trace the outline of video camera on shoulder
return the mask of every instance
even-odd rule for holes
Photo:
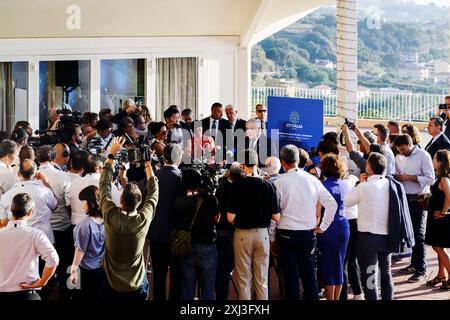
[[[356,126],[355,122],[352,122],[346,118],[345,119],[345,123],[348,127],[351,130],[355,130]]]

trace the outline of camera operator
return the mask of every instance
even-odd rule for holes
[[[124,117],[120,122],[119,127],[122,131],[122,135],[125,139],[124,144],[125,147],[135,143],[139,137],[139,136],[136,131],[134,126],[135,124],[132,118],[128,117]]]
[[[100,119],[97,123],[96,133],[93,137],[87,144],[87,148],[90,149],[90,146],[94,144],[98,149],[107,154],[114,136],[112,132],[113,125],[111,121],[107,119]]]
[[[17,121],[15,125],[14,130],[18,129],[16,128],[21,128],[25,129],[30,139],[32,137],[33,133],[33,129],[28,121]]]
[[[113,139],[112,145],[101,175],[100,184],[101,210],[103,214],[105,229],[105,251],[103,265],[109,285],[109,298],[115,300],[131,300],[135,299],[146,300],[148,288],[145,260],[143,253],[145,238],[155,211],[158,199],[158,179],[154,176],[150,161],[145,162],[147,181],[147,196],[141,210],[137,211],[142,199],[142,195],[136,184],[130,183],[125,186],[118,207],[111,199],[111,183],[113,171],[113,162],[117,153],[124,143],[123,137]]]
[[[64,128],[64,130],[67,134],[68,138],[67,145],[68,145],[70,150],[70,154],[73,154],[81,149],[80,146],[83,142],[83,133],[82,133],[80,125],[76,124],[70,124]]]
[[[181,178],[181,172],[178,168],[181,162],[182,156],[182,149],[180,145],[172,143],[165,146],[163,153],[164,166],[156,172],[156,177],[158,178],[159,196],[154,218],[151,224],[147,237],[150,241],[150,251],[152,259],[154,285],[153,288],[153,299],[157,301],[166,300],[166,279],[168,268],[170,266],[170,279],[169,300],[179,300],[181,297],[181,275],[180,271],[179,258],[172,255],[169,244],[169,237],[172,230],[176,227],[178,220],[175,207],[175,198],[185,195],[182,185]]]
[[[183,188],[187,190],[187,195],[179,197],[175,200],[175,207],[179,220],[178,227],[184,230],[189,230],[191,222],[192,250],[187,254],[179,258],[182,266],[182,300],[194,300],[198,280],[202,300],[215,300],[215,288],[217,257],[218,254],[216,242],[216,224],[220,217],[219,209],[217,200],[214,195],[201,192],[202,181],[205,177],[197,170],[193,169],[185,169],[182,174],[182,182]]]
[[[450,117],[450,109],[449,111],[450,103],[450,96],[446,96],[444,102],[444,104],[440,104],[439,107],[439,113],[440,117],[446,122],[444,122],[445,128],[444,134],[450,139],[450,121],[449,123]]]

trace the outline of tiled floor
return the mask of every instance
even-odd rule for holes
[[[393,273],[395,285],[395,300],[450,300],[450,291],[441,290],[438,285],[434,288],[428,286],[424,283],[408,283],[407,280],[409,276],[400,274],[399,275],[398,270],[409,265],[409,258],[405,258],[399,262],[393,264]],[[438,264],[437,256],[430,246],[427,249],[427,257],[428,267],[427,278],[430,279],[434,278],[437,274]]]

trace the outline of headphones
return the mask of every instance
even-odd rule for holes
[[[68,144],[62,143],[57,143],[64,147],[64,150],[62,154],[63,157],[66,158],[70,156],[70,151],[66,150],[70,148],[66,145]],[[56,153],[55,155],[54,159],[56,157]]]

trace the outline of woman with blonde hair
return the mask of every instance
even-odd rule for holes
[[[441,288],[447,290],[450,288],[450,259],[448,254],[445,249],[450,247],[450,216],[449,212],[450,204],[450,152],[447,150],[438,150],[433,159],[433,165],[436,171],[436,181],[431,188],[431,194],[428,203],[428,214],[425,240],[425,244],[430,245],[438,255],[439,267],[438,273],[435,278],[426,283],[432,287],[442,282]],[[446,277],[445,270],[447,271],[448,277]]]

